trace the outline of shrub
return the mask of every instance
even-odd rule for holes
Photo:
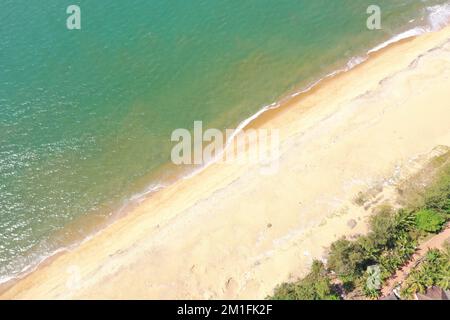
[[[433,209],[436,211],[447,214],[447,218],[450,213],[450,164],[448,164],[441,170],[439,179],[437,180],[425,194],[425,207],[429,209]]]
[[[284,283],[276,288],[273,296],[268,298],[275,300],[338,300],[339,296],[334,289],[326,270],[322,262],[315,260],[313,263],[311,271],[305,278],[293,283]]]
[[[426,207],[432,209],[448,214],[450,214],[450,190],[447,194],[447,192],[442,192],[440,193],[436,192],[427,199],[426,203]]]
[[[366,254],[363,248],[360,244],[346,240],[347,239],[340,239],[332,244],[330,250],[328,261],[328,265],[329,269],[335,271],[338,276],[342,277],[357,276],[361,274],[365,269]]]
[[[379,213],[371,217],[370,223],[371,231],[369,235],[370,240],[374,243],[372,244],[377,247],[392,246],[392,238],[395,234],[395,230],[397,225],[396,214],[392,214],[392,209],[389,207],[382,207]]]
[[[424,209],[416,213],[416,220],[417,228],[424,231],[429,232],[435,233],[441,231],[442,228],[446,220],[441,214],[433,210],[429,209]]]

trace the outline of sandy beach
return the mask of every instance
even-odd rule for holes
[[[353,203],[356,195],[371,188],[382,188],[378,202],[392,190],[399,181],[419,168],[425,158],[437,151],[436,146],[450,146],[450,27],[440,31],[400,42],[371,55],[367,61],[352,70],[325,81],[308,93],[297,97],[281,108],[266,114],[253,123],[253,127],[280,130],[281,152],[278,171],[272,175],[262,175],[258,166],[247,164],[214,164],[191,178],[180,181],[147,199],[125,216],[73,250],[59,255],[0,294],[0,299],[183,299],[248,299],[263,298],[270,294],[277,284],[305,275],[314,257],[321,259],[330,243],[342,236],[351,236],[364,233],[372,210]],[[349,226],[349,220],[354,220],[357,226]]]

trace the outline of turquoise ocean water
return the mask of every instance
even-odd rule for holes
[[[370,31],[366,28],[366,10],[373,0],[132,0],[127,1],[1,0],[0,8],[0,280],[5,280],[33,265],[59,248],[88,236],[96,226],[106,223],[132,200],[155,187],[166,183],[176,173],[170,165],[171,131],[177,128],[192,128],[194,120],[202,120],[205,127],[233,128],[266,106],[303,88],[335,70],[345,68],[354,57],[364,57],[368,50],[407,30],[424,30],[418,27],[435,27],[448,17],[447,1],[376,0],[382,11],[382,30]],[[81,31],[69,31],[66,27],[66,7],[75,3],[81,7]]]

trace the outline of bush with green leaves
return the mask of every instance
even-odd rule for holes
[[[436,233],[442,230],[442,228],[446,221],[445,217],[441,214],[431,209],[423,209],[416,213],[416,223],[418,229],[423,231],[432,233]]]
[[[310,273],[304,278],[292,283],[284,283],[278,286],[275,290],[274,295],[268,298],[275,300],[338,300],[339,296],[332,285],[326,269],[321,261],[315,260],[313,263]]]
[[[328,267],[335,272],[338,276],[343,277],[356,276],[360,274],[365,270],[364,265],[365,258],[365,254],[364,250],[358,243],[347,240],[343,238],[335,242],[331,246],[330,251],[328,259]]]
[[[448,220],[450,213],[450,164],[448,164],[442,168],[439,175],[439,178],[429,187],[424,196],[424,206],[428,209],[432,209],[445,215]]]

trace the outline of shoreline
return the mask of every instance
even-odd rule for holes
[[[59,247],[51,253],[47,255],[43,255],[34,263],[29,265],[15,275],[0,277],[0,294],[15,283],[37,270],[41,265],[45,265],[54,259],[54,257],[78,247],[98,234],[104,229],[129,214],[133,212],[135,208],[152,197],[155,193],[163,190],[180,180],[190,179],[217,161],[220,156],[197,168],[183,169],[176,169],[180,172],[171,172],[169,178],[153,181],[140,192],[133,194],[120,205],[117,210],[113,211],[109,218],[103,217],[100,222],[92,222],[89,215],[80,217],[72,224],[64,228],[71,228],[88,227],[87,235],[69,242],[65,245]],[[334,70],[309,84],[281,97],[279,100],[263,107],[255,113],[247,118],[241,121],[234,130],[231,140],[244,129],[259,128],[272,118],[282,113],[287,109],[297,104],[303,97],[313,93],[318,90],[329,81],[333,81],[340,76],[364,64],[367,60],[380,54],[390,47],[409,41],[423,34],[432,32],[429,27],[415,27],[395,35],[383,42],[368,50],[364,56],[353,56],[343,67]],[[165,172],[166,166],[171,166],[171,164],[164,164],[158,172]],[[158,173],[151,173],[150,176],[158,177]],[[225,153],[226,147],[221,153]],[[227,144],[233,141],[226,141]],[[420,32],[414,32],[420,29]]]
[[[151,198],[156,192],[160,192],[174,184],[179,180],[189,179],[205,169],[209,166],[214,164],[218,159],[215,159],[210,162],[206,163],[200,167],[188,170],[179,170],[182,174],[176,177],[171,175],[171,178],[166,181],[153,182],[149,185],[141,192],[134,194],[119,207],[116,211],[112,213],[112,218],[108,218],[97,224],[90,223],[89,216],[80,217],[73,225],[82,225],[87,224],[91,232],[86,236],[70,243],[55,250],[51,254],[42,256],[36,263],[31,264],[15,275],[10,276],[0,277],[0,294],[5,291],[16,283],[35,271],[51,262],[54,258],[79,246],[94,237],[107,227],[129,214],[132,214],[133,210],[143,202]],[[410,35],[405,38],[401,37],[402,34],[408,34],[408,31],[395,36],[367,51],[367,56],[363,58],[358,56],[350,59],[347,63],[346,67],[335,70],[329,73],[301,89],[286,95],[279,100],[263,107],[254,114],[240,122],[234,132],[231,141],[240,132],[246,129],[262,127],[268,121],[279,113],[285,112],[284,110],[294,106],[304,95],[312,94],[328,81],[332,81],[342,75],[363,64],[369,59],[379,54],[390,47],[409,41],[410,41],[421,34]],[[350,65],[350,62],[355,59],[360,62]],[[226,147],[221,153],[225,153]],[[70,225],[65,228],[71,228]]]
[[[38,270],[25,277],[23,280],[19,280],[16,286],[5,292],[5,296],[0,296],[0,298],[16,297],[20,297],[28,292],[14,289],[21,285],[29,288],[32,292],[34,289],[22,283],[33,277],[39,277],[38,273],[44,272],[53,272],[50,270],[55,270],[55,264],[64,265],[70,265],[71,261],[70,256],[74,256],[81,255],[85,252],[91,251],[88,256],[92,257],[92,251],[96,251],[90,248],[100,247],[94,243],[113,239],[115,231],[121,232],[120,238],[116,242],[123,240],[123,243],[110,246],[107,250],[101,250],[103,253],[124,251],[120,248],[132,248],[138,243],[146,239],[146,246],[150,242],[148,233],[155,235],[161,234],[161,226],[163,223],[167,234],[171,234],[166,230],[170,230],[173,224],[182,224],[174,221],[177,217],[194,208],[198,202],[207,202],[223,189],[232,188],[233,183],[239,182],[247,169],[239,166],[227,168],[213,163],[203,170],[190,178],[175,182],[174,185],[154,194],[150,198],[145,200],[136,208],[132,212],[128,212],[124,217],[114,222],[110,226],[68,253],[64,253],[57,257],[47,264],[38,267]],[[309,127],[323,124],[323,121],[335,116],[340,109],[338,104],[347,102],[350,96],[356,93],[354,92],[350,93],[341,87],[345,87],[344,83],[357,71],[364,74],[367,70],[361,71],[362,68],[367,69],[376,68],[377,60],[390,60],[385,56],[394,55],[391,51],[402,51],[401,48],[408,46],[408,50],[416,53],[424,50],[415,50],[414,46],[416,42],[427,42],[421,37],[430,38],[441,38],[440,35],[444,38],[450,33],[448,28],[432,34],[425,34],[418,38],[410,39],[405,40],[385,48],[378,52],[373,57],[349,72],[336,76],[315,88],[304,97],[299,97],[299,101],[292,102],[292,105],[282,106],[283,110],[277,110],[272,117],[269,115],[263,115],[261,119],[257,118],[256,122],[251,124],[259,126],[266,125],[273,128],[282,127],[283,131],[282,140],[284,144],[303,142],[299,140],[295,141],[291,139],[300,133],[304,133]],[[321,100],[316,97],[323,95],[324,90],[336,91],[338,99],[330,103],[324,103],[326,99]],[[386,79],[375,79],[377,74],[369,74],[371,79],[370,84],[362,85],[358,89],[359,94],[363,94],[367,91],[363,88],[372,88],[378,81]],[[125,254],[129,260],[126,265],[140,259],[138,254],[133,250],[143,251],[143,249],[135,249],[130,251],[124,250]],[[73,296],[68,292],[60,292],[60,296],[77,297],[89,297],[86,290],[81,290],[81,296],[74,292],[79,290],[73,290]],[[101,269],[104,264],[91,263],[93,264],[81,274],[86,276],[92,272],[93,265]],[[176,213],[173,214],[170,203],[173,196],[183,199],[178,199],[176,206]],[[122,264],[118,260],[108,267],[116,271],[122,268]],[[329,107],[318,110],[315,105],[318,101],[322,104]],[[132,228],[138,231],[137,234],[127,237],[126,233],[131,232]],[[206,182],[208,187],[196,186],[197,182]],[[144,222],[148,225],[144,229],[138,228],[140,222]],[[246,177],[246,181],[260,181],[253,175],[254,180]],[[215,178],[211,177],[210,171],[218,172]],[[57,278],[60,282],[62,277],[67,276],[66,272]],[[292,222],[296,220],[294,217],[289,217],[288,221]],[[285,153],[291,152],[289,148],[283,148]],[[185,192],[185,196],[176,196],[180,192]],[[408,59],[417,55],[413,53],[408,55]],[[396,66],[391,68],[397,70],[402,68]],[[124,229],[130,227],[129,231],[125,233]],[[90,295],[95,296],[95,288]],[[300,119],[303,115],[308,119]],[[108,270],[109,275],[115,273]],[[167,213],[164,217],[161,211]],[[280,229],[279,235],[284,234]],[[290,230],[284,227],[283,231]],[[191,213],[190,218],[195,219]],[[281,237],[274,237],[275,240]],[[10,291],[17,291],[15,294]],[[29,297],[36,297],[33,294]],[[266,243],[266,247],[271,247]],[[288,121],[290,118],[295,120]],[[428,47],[425,43],[424,47]],[[191,188],[195,189],[187,191]],[[284,224],[288,224],[286,220]],[[61,267],[56,266],[60,270]],[[297,124],[301,125],[299,128]]]

